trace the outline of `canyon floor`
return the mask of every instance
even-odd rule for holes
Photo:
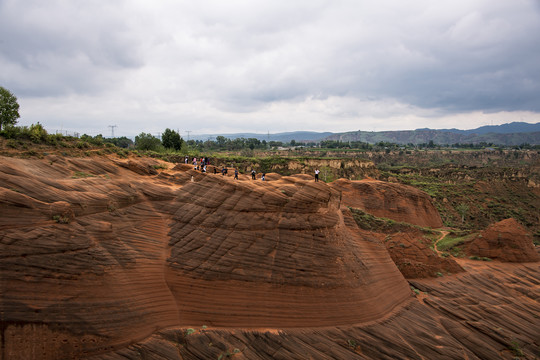
[[[428,194],[410,186],[370,179],[354,181],[341,179],[330,183],[314,182],[312,176],[267,174],[265,182],[242,175],[235,181],[232,170],[226,175],[196,172],[191,166],[142,157],[111,155],[84,157],[50,155],[26,158],[0,156],[0,337],[0,359],[460,359],[534,359],[540,357],[540,262],[530,234],[511,219],[491,226],[466,245],[467,257],[454,257],[440,252],[436,243],[448,234]],[[399,222],[398,228],[387,230],[365,228],[358,213]]]

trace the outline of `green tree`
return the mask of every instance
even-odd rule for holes
[[[1,131],[3,126],[15,125],[17,122],[17,120],[20,116],[18,111],[19,107],[16,96],[14,95],[8,90],[0,86],[0,129]]]
[[[226,143],[227,145],[227,141],[228,139],[223,136],[222,137],[221,135],[216,137],[216,142],[219,148],[225,148]]]
[[[163,132],[162,137],[162,143],[165,148],[179,150],[181,149],[183,142],[183,140],[179,134],[175,131],[168,128]]]
[[[145,133],[143,132],[135,137],[135,147],[140,150],[150,150],[154,151],[158,150],[161,144],[161,141],[157,138],[153,136],[149,133]]]
[[[124,136],[123,137],[113,138],[108,138],[104,139],[105,142],[114,144],[116,146],[122,148],[128,148],[133,145],[133,141],[130,139]]]
[[[455,209],[461,217],[461,222],[464,223],[465,216],[466,216],[469,210],[469,206],[463,203],[461,203],[457,205]]]

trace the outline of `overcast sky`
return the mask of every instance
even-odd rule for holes
[[[248,132],[267,133],[302,130],[341,132],[359,130],[400,130],[426,127],[467,129],[516,121],[540,123],[540,0],[460,0],[448,1],[416,0],[342,1],[338,0],[198,1],[89,0],[85,1],[53,0],[0,0],[0,85],[16,94],[21,107],[19,125],[41,122],[49,131],[62,130],[111,136],[111,125],[116,125],[115,136],[162,132],[166,128],[178,130],[184,138],[188,129],[193,134]]]

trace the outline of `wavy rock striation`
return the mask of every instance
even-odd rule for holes
[[[115,351],[162,328],[203,324],[224,327],[315,327],[351,324],[382,319],[409,301],[411,291],[381,243],[358,233],[350,216],[342,206],[340,193],[323,183],[309,182],[299,177],[268,176],[276,180],[267,182],[236,181],[229,177],[201,174],[182,166],[156,176],[154,160],[65,159],[52,156],[42,160],[0,159],[0,265],[1,278],[0,301],[2,359],[82,357],[91,354]]]

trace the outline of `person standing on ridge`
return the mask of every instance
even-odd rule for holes
[[[238,180],[238,175],[239,173],[237,168],[235,168],[235,172],[234,177],[235,180]]]
[[[251,173],[252,177],[252,180],[256,180],[256,173],[254,169],[252,169]]]
[[[319,180],[319,174],[320,172],[317,168],[315,171],[315,182],[318,182]]]

